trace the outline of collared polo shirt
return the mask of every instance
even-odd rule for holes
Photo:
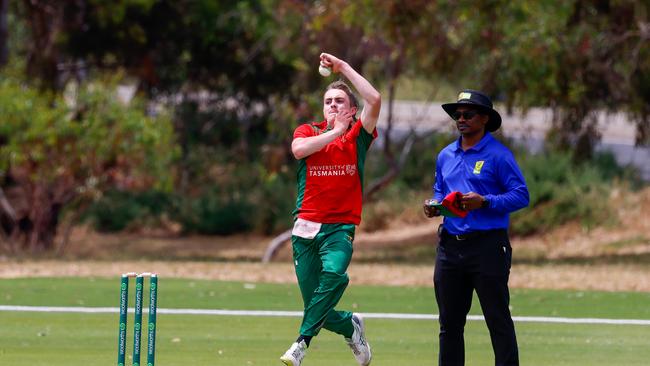
[[[364,129],[361,121],[357,120],[344,134],[338,137],[323,148],[298,162],[296,207],[293,212],[294,216],[307,220],[322,223],[346,223],[358,225],[361,220],[362,205],[363,175],[366,153],[377,134],[376,130],[371,134]],[[315,136],[324,132],[327,125],[326,121],[300,125],[294,132],[294,138]]]
[[[474,146],[463,152],[461,146],[461,137],[446,147],[439,153],[436,164],[435,181],[433,188],[433,198],[440,203],[449,192],[458,191],[464,194],[474,192],[486,197],[489,201],[489,207],[473,210],[464,218],[445,217],[443,223],[444,228],[452,234],[462,234],[480,230],[507,229],[509,225],[509,214],[528,205],[529,201],[529,193],[523,176],[511,151],[490,134],[486,132],[482,139]]]

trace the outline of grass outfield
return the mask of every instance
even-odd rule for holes
[[[280,365],[278,358],[295,338],[300,319],[291,317],[249,317],[158,314],[156,365]],[[116,364],[118,313],[106,314],[0,312],[0,365],[65,365]],[[587,324],[519,323],[517,327],[522,365],[647,365],[650,354],[647,344],[648,326]],[[160,278],[159,287],[159,308],[172,308],[272,310],[301,310],[299,293],[295,285],[256,284]],[[587,317],[624,319],[650,319],[650,293],[626,293],[518,290],[512,296],[513,316],[530,316]],[[118,307],[119,279],[56,278],[0,279],[0,305]],[[368,336],[374,351],[373,366],[388,365],[435,365],[437,350],[437,323],[430,320],[400,320],[366,319]],[[341,308],[364,312],[380,312],[437,314],[432,288],[350,286],[341,302]],[[306,366],[329,365],[355,365],[355,361],[341,338],[324,330],[313,342],[305,361]],[[493,365],[492,353],[487,329],[482,321],[469,321],[466,329],[467,365]],[[128,345],[132,340],[132,314],[129,315]],[[480,314],[479,306],[475,302],[471,314]]]

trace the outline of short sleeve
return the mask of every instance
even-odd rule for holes
[[[358,132],[357,143],[366,150],[368,150],[373,140],[378,137],[377,129],[375,128],[372,134],[368,133],[363,126],[363,125],[360,119],[357,123],[356,128],[358,128]]]
[[[315,135],[315,128],[313,125],[309,124],[303,124],[299,126],[294,130],[293,139],[300,138],[310,137]]]

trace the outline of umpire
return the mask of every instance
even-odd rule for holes
[[[528,205],[529,195],[526,183],[511,151],[490,135],[501,126],[501,116],[493,107],[490,98],[481,92],[473,90],[462,90],[456,103],[443,104],[442,108],[455,120],[460,137],[441,151],[437,158],[432,200],[425,201],[424,210],[427,217],[439,216],[441,211],[431,206],[431,201],[442,202],[443,198],[452,192],[463,193],[457,205],[469,213],[464,217],[445,217],[438,231],[440,239],[437,254],[434,275],[435,296],[439,309],[440,337],[439,365],[444,366],[464,365],[464,326],[472,301],[473,291],[476,290],[489,331],[494,352],[496,366],[519,365],[517,344],[514,326],[509,308],[509,295],[508,282],[512,256],[512,249],[508,238],[509,214]]]

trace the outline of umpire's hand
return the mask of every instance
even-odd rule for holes
[[[438,208],[432,207],[432,205],[438,203],[438,202],[432,199],[427,199],[426,201],[425,199],[423,206],[423,210],[425,215],[430,218],[438,216],[440,216],[441,212]]]

